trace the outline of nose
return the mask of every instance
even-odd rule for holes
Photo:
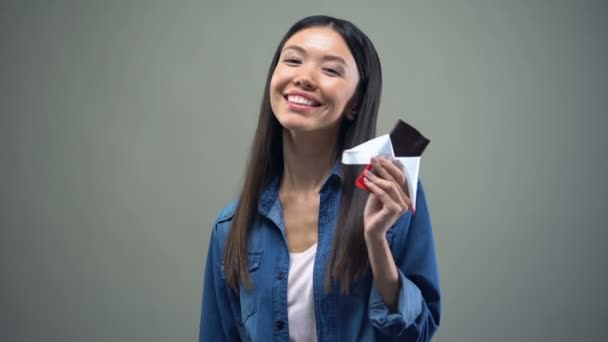
[[[294,78],[294,84],[299,87],[306,90],[314,90],[316,87],[316,83],[313,79],[310,74],[310,72],[304,71],[303,71]]]

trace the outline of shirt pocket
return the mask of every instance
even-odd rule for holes
[[[255,271],[259,268],[260,263],[262,254],[262,251],[252,251],[248,252],[248,269],[249,273],[251,273]]]
[[[261,251],[257,252],[248,252],[248,270],[250,274],[255,271],[259,268],[260,261],[262,253]],[[225,279],[225,265],[223,260],[222,259],[221,266],[221,279]]]

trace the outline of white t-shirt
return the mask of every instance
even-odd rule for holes
[[[295,342],[302,342],[317,341],[316,334],[315,311],[314,301],[313,278],[314,261],[317,249],[317,242],[306,251],[298,253],[290,253],[290,265],[288,279],[288,291],[287,295],[289,330],[290,341]]]

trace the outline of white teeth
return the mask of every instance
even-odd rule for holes
[[[287,98],[288,101],[296,104],[300,104],[310,106],[314,106],[315,104],[315,102],[307,99],[301,96],[295,95],[288,95]]]

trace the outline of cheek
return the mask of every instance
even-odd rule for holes
[[[270,84],[271,90],[281,90],[282,87],[284,87],[289,78],[289,73],[280,66],[277,66],[274,71],[272,76]]]
[[[280,71],[275,69],[271,78],[269,86],[269,97],[270,103],[272,110],[276,113],[278,109],[278,105],[280,101],[280,97],[283,90],[285,86],[285,76]]]
[[[275,89],[276,91],[277,83],[278,80],[276,74],[273,74],[271,78],[269,87],[271,92],[272,93]]]
[[[343,107],[347,105],[351,98],[353,97],[355,89],[349,84],[344,84],[344,82],[340,82],[340,83],[332,85],[330,89],[332,89],[332,97],[334,100],[334,105],[343,109]]]

